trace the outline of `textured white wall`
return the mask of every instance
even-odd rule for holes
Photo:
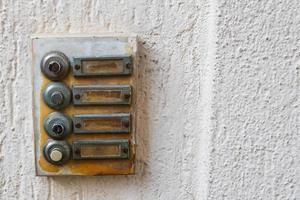
[[[300,137],[299,133],[300,117],[299,81],[300,53],[300,14],[299,10],[300,0],[276,1],[259,1],[220,0],[218,4],[216,65],[215,98],[213,104],[215,125],[213,131],[211,143],[211,182],[209,186],[209,199],[300,199]]]
[[[283,1],[193,0],[166,1],[158,0],[129,1],[55,0],[8,0],[0,2],[1,31],[0,52],[0,199],[90,199],[154,200],[193,199],[299,199],[300,159],[299,120],[300,16],[298,10],[300,2],[296,0]],[[140,98],[138,144],[138,174],[134,176],[74,177],[43,178],[34,176],[34,168],[31,108],[32,100],[31,74],[29,36],[34,33],[90,33],[102,31],[133,32],[139,34],[140,62]]]
[[[1,21],[0,28],[2,35],[0,43],[1,58],[0,85],[0,155],[0,199],[35,199],[39,200],[48,199],[84,199],[89,200],[109,199],[113,200],[168,199],[204,199],[207,195],[208,150],[207,123],[200,123],[205,120],[209,123],[209,95],[203,95],[204,91],[210,93],[210,89],[205,89],[210,83],[210,71],[209,62],[207,58],[209,42],[208,35],[208,12],[209,4],[204,0],[198,2],[192,1],[165,1],[157,0],[129,1],[55,0],[12,0],[0,1],[0,10]],[[140,58],[140,95],[138,143],[138,174],[134,176],[80,177],[60,177],[56,178],[34,177],[34,168],[31,108],[32,100],[30,52],[30,35],[34,33],[89,33],[102,31],[132,32],[138,34],[139,38]]]

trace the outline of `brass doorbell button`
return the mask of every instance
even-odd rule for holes
[[[66,84],[59,82],[52,82],[48,84],[44,90],[43,95],[45,103],[51,108],[58,110],[62,109],[66,107],[70,104],[71,100],[71,92],[69,88]]]
[[[71,153],[71,149],[69,144],[65,141],[58,141],[49,139],[44,146],[44,151],[43,149],[44,156],[49,163],[56,165],[61,165],[65,163],[70,159]]]
[[[45,118],[44,123],[44,128],[49,137],[53,138],[54,139],[63,139],[72,132],[72,120],[66,115],[62,113],[58,112],[52,112]]]
[[[45,76],[51,80],[61,80],[68,74],[70,67],[69,60],[62,52],[54,51],[46,54],[43,58],[41,62],[41,70]]]

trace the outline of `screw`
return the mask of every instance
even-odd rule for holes
[[[124,98],[127,99],[129,99],[131,95],[129,94],[124,94]]]
[[[81,124],[79,123],[77,123],[76,122],[75,127],[79,129],[80,127],[81,129]]]
[[[75,99],[79,100],[81,98],[80,94],[76,94],[74,95]]]
[[[55,134],[60,135],[64,132],[64,126],[60,124],[54,124],[52,128],[52,130]]]
[[[61,70],[61,66],[58,62],[54,61],[53,61],[49,63],[49,69],[51,72],[56,74],[60,72]]]
[[[129,126],[129,121],[123,121],[123,123],[124,127],[128,128]]]
[[[122,151],[123,151],[123,153],[127,154],[128,152],[128,148],[126,147],[124,147]]]
[[[62,92],[58,91],[56,91],[52,93],[50,98],[52,103],[56,105],[60,105],[63,104],[64,100],[64,96],[63,96]]]
[[[80,149],[76,148],[78,149],[75,149],[74,153],[75,151],[75,154],[79,155],[80,153]]]
[[[129,63],[127,63],[126,66],[127,69],[130,69],[131,68],[131,64]]]
[[[80,69],[80,65],[75,65],[75,69],[78,70]]]

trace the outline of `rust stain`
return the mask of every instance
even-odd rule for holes
[[[71,134],[65,139],[71,144],[71,142],[76,140],[111,139],[129,139],[131,142],[130,155],[130,159],[110,160],[71,160],[62,166],[57,166],[47,162],[42,154],[40,155],[38,163],[43,171],[58,174],[62,174],[66,171],[69,171],[68,174],[81,175],[97,175],[120,174],[133,174],[135,170],[134,164],[135,156],[134,134],[135,130],[135,106],[134,102],[129,106],[86,106],[74,107],[72,104],[65,109],[60,111],[70,116],[75,114],[100,113],[111,113],[130,112],[132,119],[132,128],[130,134],[77,134],[79,135]],[[69,87],[74,84],[129,84],[133,86],[133,90],[135,89],[134,84],[134,75],[126,77],[113,77],[91,78],[88,79],[84,78],[74,78],[71,73],[63,80]],[[40,135],[40,152],[43,152],[43,146],[48,138],[49,138],[43,128],[43,121],[48,114],[55,111],[47,106],[44,102],[42,96],[40,98],[40,128],[41,126]],[[108,120],[105,126],[112,127],[116,127],[116,122]],[[43,89],[50,82],[47,78],[43,77]]]

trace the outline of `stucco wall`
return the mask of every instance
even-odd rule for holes
[[[0,54],[0,139],[0,199],[123,199],[133,200],[152,199],[295,199],[300,198],[299,189],[299,113],[300,17],[298,9],[300,2],[296,0],[284,1],[193,0],[165,1],[158,0],[128,1],[54,0],[50,1],[42,0],[8,0],[0,2],[1,29]],[[99,31],[124,32],[132,32],[139,35],[140,76],[139,100],[138,161],[138,173],[134,176],[72,177],[43,178],[34,176],[33,142],[31,110],[32,98],[30,52],[30,35],[34,33],[90,33]]]
[[[215,124],[213,131],[211,150],[211,180],[209,192],[210,199],[300,199],[299,187],[300,175],[299,110],[299,90],[300,44],[300,16],[299,11],[300,1],[296,0],[284,1],[251,1],[223,0],[218,2],[217,37],[215,89],[215,98],[213,103]]]
[[[209,101],[201,101],[208,96],[203,95],[206,86],[205,82],[211,83],[206,76],[210,71],[207,58],[208,50],[208,2],[204,1],[126,1],[89,1],[85,0],[79,1],[70,0],[36,1],[13,0],[15,1],[1,1],[1,22],[0,26],[2,35],[0,45],[1,57],[0,86],[0,103],[1,107],[0,122],[0,199],[84,199],[88,200],[111,199],[133,200],[148,199],[200,199],[206,196],[207,192],[208,146],[206,131],[208,125],[200,122],[209,118],[209,112],[205,111],[209,105]],[[43,178],[34,176],[34,168],[31,108],[32,102],[30,43],[30,35],[34,33],[92,33],[101,31],[122,32],[133,32],[139,36],[140,60],[139,117],[138,144],[138,172],[136,176],[76,177]],[[208,114],[203,116],[203,111]]]

